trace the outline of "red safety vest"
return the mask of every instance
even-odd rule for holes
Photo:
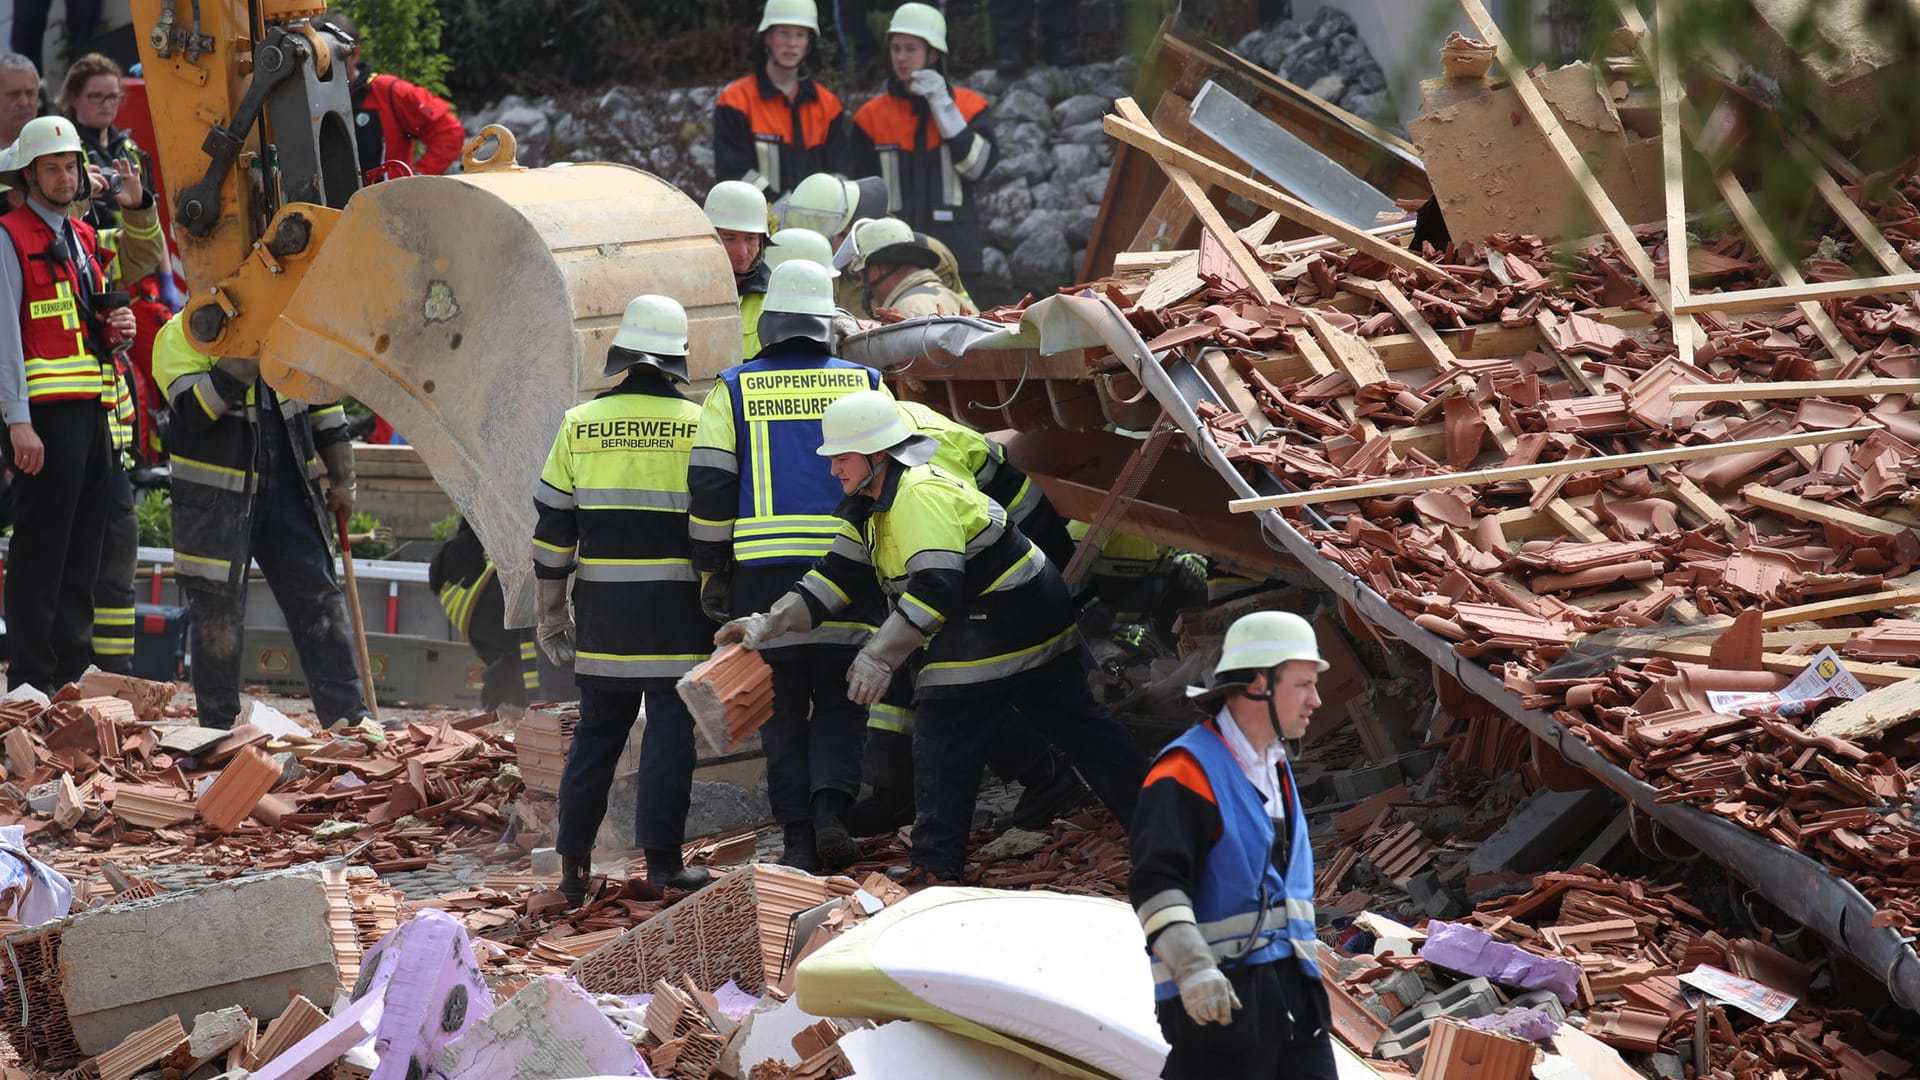
[[[28,399],[33,402],[93,400],[112,410],[120,393],[114,366],[102,363],[90,348],[85,331],[76,266],[65,256],[60,238],[30,206],[24,205],[0,217],[0,228],[5,228],[21,261],[23,286],[20,320]],[[106,282],[98,264],[96,231],[83,221],[70,221],[86,258],[92,291],[96,296],[106,291]]]

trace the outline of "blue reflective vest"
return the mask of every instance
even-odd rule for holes
[[[1289,767],[1283,762],[1291,840],[1285,877],[1272,863],[1274,828],[1260,793],[1246,777],[1221,734],[1202,723],[1171,742],[1162,753],[1181,747],[1193,755],[1203,769],[1222,817],[1222,832],[1206,858],[1203,873],[1191,898],[1197,924],[1222,969],[1241,964],[1263,964],[1295,956],[1308,978],[1318,979],[1312,853],[1305,817]],[[1179,989],[1157,958],[1153,964],[1156,1000],[1177,998]]]
[[[838,481],[831,476],[829,460],[816,454],[822,440],[820,419],[829,404],[848,393],[880,387],[879,373],[848,361],[812,353],[764,356],[720,373],[733,407],[736,458],[740,472],[738,508],[732,534],[734,562],[742,565],[810,564],[827,552],[842,523],[833,513],[844,496]]]

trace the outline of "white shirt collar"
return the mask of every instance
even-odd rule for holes
[[[1242,772],[1261,795],[1269,817],[1277,819],[1284,818],[1287,806],[1281,796],[1277,770],[1284,757],[1284,748],[1281,740],[1275,738],[1263,752],[1256,752],[1227,707],[1223,706],[1216,715],[1216,722],[1230,751]]]

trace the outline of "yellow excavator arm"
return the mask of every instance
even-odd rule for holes
[[[692,373],[697,380],[740,360],[741,338],[734,282],[726,256],[700,207],[666,181],[628,166],[601,162],[521,168],[510,132],[493,126],[467,143],[459,175],[409,177],[362,187],[345,56],[353,43],[312,20],[325,6],[284,0],[133,0],[132,9],[189,299],[183,313],[187,342],[208,355],[258,357],[267,382],[289,397],[315,402],[352,396],[387,419],[411,444],[486,545],[506,593],[509,626],[532,624],[531,536],[539,471],[565,410],[606,385],[597,372],[628,299],[649,292],[673,296],[689,311]]]

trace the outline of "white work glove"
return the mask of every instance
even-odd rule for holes
[[[1184,1010],[1196,1024],[1231,1025],[1233,1011],[1242,1006],[1226,976],[1220,971],[1204,938],[1195,923],[1181,922],[1167,926],[1154,940],[1151,951],[1168,969],[1177,985]]]
[[[927,102],[937,128],[944,139],[956,139],[967,127],[967,122],[955,103],[945,79],[937,70],[924,68],[912,73],[907,82],[907,91]]]
[[[812,627],[811,615],[805,603],[797,593],[790,592],[783,595],[768,612],[751,614],[725,623],[714,635],[714,645],[724,645],[736,642],[751,650],[758,650],[768,641],[787,634],[805,632]]]
[[[570,665],[575,659],[574,626],[567,609],[567,582],[565,578],[553,579],[536,579],[537,617],[536,639],[541,651],[556,665]]]
[[[888,617],[857,655],[847,671],[849,701],[869,707],[879,702],[887,691],[898,668],[912,652],[926,642],[927,636],[897,611]]]

